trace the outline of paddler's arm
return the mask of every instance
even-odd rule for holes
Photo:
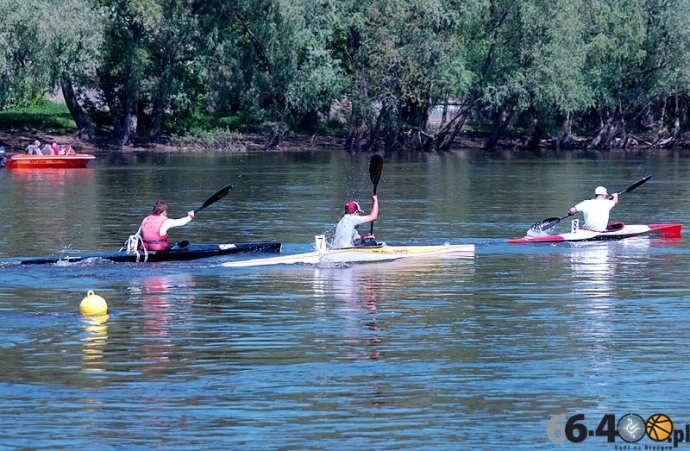
[[[610,198],[616,205],[618,202],[618,194],[619,193],[615,192],[613,193],[612,193]]]
[[[373,204],[371,212],[369,215],[362,217],[363,223],[369,223],[375,221],[378,217],[379,208],[378,205],[378,199],[376,194],[372,195]]]
[[[161,236],[166,235],[170,228],[183,226],[190,222],[194,217],[194,212],[192,209],[185,217],[177,219],[168,219],[164,221],[161,227],[159,232]]]
[[[371,213],[368,215],[363,217],[363,223],[370,223],[374,221],[378,218],[379,207],[378,206],[378,198],[376,194],[373,194],[372,197],[373,204]],[[375,239],[375,237],[373,234],[369,234],[362,236],[358,235],[358,240],[365,241]]]

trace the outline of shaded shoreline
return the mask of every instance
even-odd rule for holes
[[[205,145],[187,145],[183,146],[173,145],[162,140],[135,140],[131,146],[122,146],[108,135],[88,140],[79,140],[75,135],[48,131],[26,131],[0,130],[0,146],[4,146],[8,153],[23,153],[26,146],[38,139],[44,145],[55,141],[60,145],[70,145],[79,153],[114,152],[126,153],[135,152],[167,153],[186,152],[211,153],[272,152],[307,151],[328,149],[345,151],[345,138],[330,136],[289,133],[277,148],[268,148],[269,134],[251,133],[241,134],[242,138],[238,140],[237,145],[233,144],[234,149],[215,149]],[[606,149],[586,149],[583,140],[572,149],[560,149],[564,152],[581,152],[592,153],[618,151],[627,152],[638,152],[682,150],[690,150],[690,142],[686,145],[682,142],[673,147],[650,147],[647,142],[625,149],[620,148]],[[456,139],[450,150],[469,149],[483,151],[487,137],[480,133],[468,133]],[[513,134],[502,138],[492,151],[530,151],[526,145],[529,139],[527,135]],[[557,151],[552,141],[548,140],[531,152]]]
[[[0,130],[0,146],[5,146],[7,153],[20,153],[24,152],[25,147],[37,139],[41,141],[42,145],[55,141],[60,145],[71,145],[78,153],[111,152],[160,152],[164,153],[185,152],[197,152],[201,153],[220,152],[232,153],[249,152],[261,152],[304,151],[328,149],[345,151],[345,138],[322,135],[313,135],[290,133],[286,136],[277,148],[267,148],[269,134],[251,133],[241,134],[242,138],[238,142],[242,150],[220,149],[213,149],[203,145],[178,146],[163,142],[140,140],[135,140],[131,146],[121,146],[109,136],[99,136],[90,140],[81,140],[70,134],[47,131],[16,131]],[[466,136],[456,140],[451,150],[468,148],[481,150],[485,142],[485,137],[479,136]],[[496,150],[503,150],[510,149],[517,150],[521,148],[522,140],[506,138],[497,146]]]

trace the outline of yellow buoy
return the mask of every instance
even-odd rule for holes
[[[80,310],[81,314],[89,316],[98,315],[105,315],[108,309],[106,301],[102,297],[95,294],[93,290],[89,290],[85,298],[81,301],[80,306]]]

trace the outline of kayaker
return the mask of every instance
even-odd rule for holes
[[[159,200],[154,205],[152,214],[143,219],[140,229],[140,234],[144,247],[148,250],[161,250],[168,247],[168,230],[173,227],[178,227],[183,226],[190,222],[194,217],[194,210],[189,211],[185,217],[178,219],[172,219],[167,217],[168,206],[166,202]]]
[[[376,220],[378,216],[378,202],[377,195],[372,195],[373,204],[372,209],[370,214],[365,216],[359,216],[364,213],[358,203],[352,200],[348,201],[345,205],[344,215],[337,225],[332,247],[335,249],[354,247],[358,240],[366,240],[376,238],[372,235],[361,236],[358,231],[359,225],[372,222]]]
[[[609,197],[607,190],[604,186],[599,186],[595,188],[595,195],[594,199],[587,199],[577,204],[569,209],[568,213],[569,217],[581,211],[584,216],[584,223],[580,228],[593,231],[606,231],[608,224],[610,211],[618,202],[618,193],[614,193]]]

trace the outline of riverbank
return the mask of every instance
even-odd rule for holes
[[[154,141],[135,140],[131,146],[121,146],[108,135],[98,136],[94,139],[86,141],[78,139],[73,134],[55,133],[48,131],[24,131],[0,130],[0,146],[4,146],[8,153],[23,152],[26,146],[37,139],[44,144],[55,141],[60,145],[70,145],[80,153],[91,153],[107,151],[116,152],[160,152],[164,153],[185,152],[246,152],[305,151],[321,149],[345,150],[345,138],[322,135],[303,135],[289,133],[276,149],[268,149],[269,136],[265,134],[244,134],[232,145],[233,149],[218,149],[203,145],[192,145],[178,146],[170,144],[166,140]],[[630,141],[627,149],[617,148],[610,149],[606,151],[635,151],[642,152],[650,150],[673,149],[690,149],[690,136],[685,135],[673,143],[660,141],[654,147],[642,137]],[[530,137],[525,134],[513,133],[502,138],[493,150],[504,151],[525,149]],[[482,133],[464,134],[455,140],[452,149],[482,149],[488,137]],[[540,147],[541,150],[554,149],[554,143],[550,140],[545,140]],[[586,142],[583,140],[575,144],[574,150],[586,151]]]
[[[219,151],[232,152],[235,150],[215,149],[199,145],[175,146],[165,142],[145,141],[137,140],[130,146],[122,146],[107,136],[98,136],[94,139],[86,141],[78,139],[73,134],[56,133],[49,131],[24,131],[0,130],[0,146],[4,146],[9,154],[23,152],[26,146],[38,138],[43,145],[55,141],[60,145],[70,145],[80,153],[90,153],[106,151],[121,152],[205,152]],[[245,134],[238,140],[237,147],[246,152],[269,151],[298,151],[324,149],[345,150],[345,138],[321,135],[302,135],[290,133],[283,140],[277,149],[267,149],[268,136],[261,134]],[[453,148],[472,148],[481,149],[485,141],[485,137],[464,137],[457,140]],[[505,139],[498,148],[515,148],[520,146],[519,140],[511,139]]]
[[[70,134],[55,133],[48,131],[14,131],[0,130],[0,146],[4,146],[9,154],[23,152],[25,147],[37,139],[43,144],[55,141],[60,145],[70,145],[80,153],[90,153],[106,151],[121,152],[200,152],[223,151],[232,152],[236,150],[215,149],[200,145],[176,146],[163,142],[135,140],[131,146],[121,146],[109,137],[103,137],[99,136],[91,140],[81,140]],[[344,149],[344,140],[336,137],[326,136],[291,134],[283,140],[278,148],[271,151],[292,151],[322,149]],[[246,152],[261,151],[267,151],[268,136],[259,134],[243,134],[242,138],[238,140],[236,148]]]

